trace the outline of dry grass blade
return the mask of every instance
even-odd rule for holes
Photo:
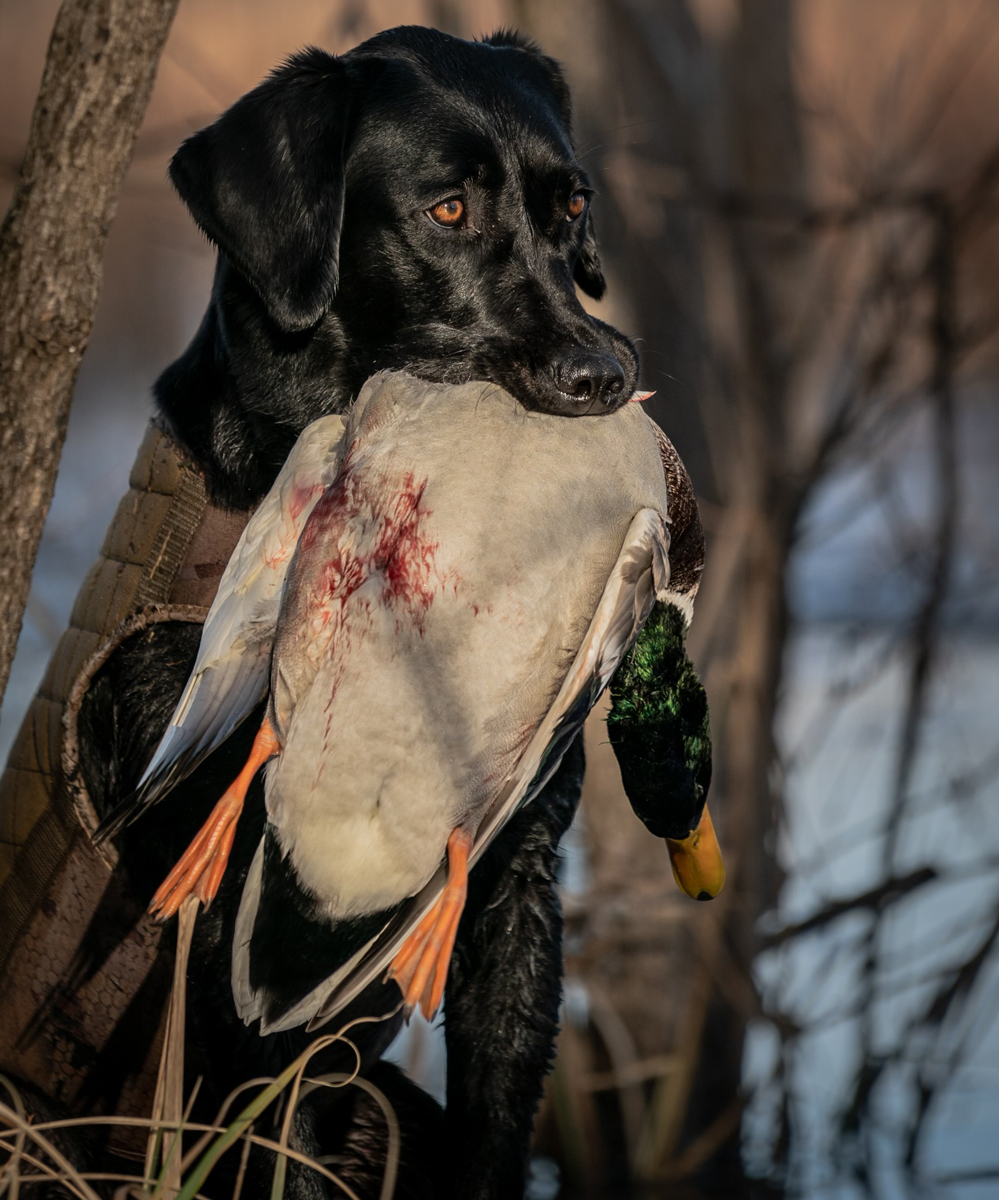
[[[190,896],[183,903],[178,915],[177,938],[174,975],[153,1109],[154,1121],[178,1122],[184,1107],[183,1092],[187,967],[199,903],[197,896]],[[179,1149],[174,1153],[175,1144],[179,1146],[181,1132],[171,1135],[156,1125],[151,1132],[147,1149],[145,1169],[145,1188],[149,1188],[158,1156],[162,1164],[160,1180],[153,1195],[176,1196],[181,1186],[181,1165]]]
[[[24,1152],[25,1134],[20,1130],[16,1136],[14,1148],[10,1159],[0,1171],[0,1197],[9,1192],[10,1200],[18,1200],[19,1186],[19,1163]],[[20,1095],[12,1082],[0,1074],[0,1083],[9,1094],[19,1117],[24,1120],[24,1109]]]
[[[195,1166],[178,1194],[178,1200],[192,1200],[224,1152],[238,1140],[273,1101],[281,1095],[315,1053],[341,1039],[337,1034],[317,1039],[311,1046],[269,1085],[262,1090],[205,1152]],[[287,1146],[279,1143],[272,1143],[282,1158],[292,1154]],[[346,1186],[341,1184],[348,1195],[353,1195]]]
[[[251,1125],[243,1140],[243,1148],[233,1192],[232,1200],[240,1200],[244,1180],[252,1141],[252,1132],[253,1126]]]
[[[300,1065],[294,1076],[286,1105],[280,1139],[281,1153],[278,1158],[272,1183],[271,1200],[282,1200],[286,1174],[286,1159],[283,1154],[287,1148],[292,1120],[300,1099],[316,1086],[343,1087],[353,1083],[370,1093],[377,1101],[386,1117],[389,1144],[381,1194],[382,1200],[389,1200],[393,1192],[399,1157],[400,1137],[397,1117],[386,1099],[379,1089],[358,1077],[361,1064],[361,1055],[355,1044],[345,1036],[347,1031],[357,1025],[376,1024],[395,1015],[397,1008],[379,1017],[361,1017],[351,1021],[328,1039],[322,1038],[307,1049],[297,1061]],[[351,1073],[321,1076],[307,1081],[313,1086],[302,1092],[305,1068],[315,1053],[333,1041],[340,1041],[348,1045],[355,1055],[355,1067]]]
[[[10,1129],[0,1131],[0,1148],[11,1155],[0,1173],[0,1196],[7,1193],[16,1200],[20,1183],[46,1181],[62,1185],[80,1200],[102,1200],[87,1181],[120,1182],[114,1200],[203,1200],[200,1189],[221,1156],[241,1138],[244,1143],[232,1200],[238,1200],[245,1176],[250,1146],[258,1146],[276,1154],[272,1198],[281,1200],[289,1158],[309,1168],[335,1184],[349,1200],[360,1200],[348,1184],[317,1160],[288,1146],[291,1124],[301,1099],[317,1087],[343,1087],[353,1083],[376,1099],[386,1119],[388,1144],[380,1200],[391,1200],[398,1172],[401,1139],[398,1120],[386,1097],[368,1081],[358,1078],[361,1062],[360,1051],[345,1034],[356,1025],[377,1023],[395,1016],[399,1007],[378,1017],[362,1017],[348,1023],[335,1034],[320,1036],[276,1078],[253,1079],[234,1089],[224,1101],[213,1125],[188,1120],[200,1086],[200,1078],[184,1107],[183,1088],[186,970],[199,901],[187,900],[180,914],[173,988],[152,1118],[108,1116],[71,1118],[33,1123],[26,1117],[23,1102],[14,1084],[0,1075],[14,1107],[0,1103],[0,1118]],[[83,1129],[114,1125],[148,1129],[149,1137],[143,1175],[80,1173],[44,1135],[55,1129]],[[316,1054],[337,1042],[348,1044],[356,1058],[353,1072],[305,1079],[305,1070]],[[288,1090],[279,1142],[252,1134],[253,1123]],[[261,1089],[229,1125],[223,1123],[236,1096],[257,1085]],[[205,1135],[186,1153],[182,1155],[182,1136],[186,1131]],[[23,1161],[42,1173],[25,1176],[20,1168]],[[52,1163],[24,1148],[29,1141]],[[160,1176],[152,1186],[158,1162]]]
[[[401,1149],[401,1132],[397,1115],[384,1093],[368,1080],[360,1077],[338,1073],[305,1079],[301,1095],[303,1099],[316,1087],[321,1086],[342,1087],[349,1083],[360,1088],[375,1099],[381,1109],[386,1122],[388,1134],[388,1144],[384,1174],[379,1200],[391,1200],[395,1190]]]
[[[117,1126],[152,1129],[156,1123],[150,1118],[107,1117],[71,1118],[35,1124],[14,1121],[12,1111],[0,1103],[0,1118],[12,1126],[11,1132],[0,1132],[0,1149],[14,1150],[12,1139],[21,1133],[38,1144],[45,1153],[49,1153],[49,1142],[40,1135],[51,1129],[84,1129],[94,1127]],[[281,1145],[277,1142],[245,1131],[244,1136],[251,1144],[287,1157],[308,1167],[337,1185],[350,1200],[359,1200],[354,1191],[323,1164],[303,1153]],[[91,1189],[79,1187],[89,1176],[69,1167],[60,1172],[25,1151],[22,1158],[46,1172],[49,1179],[62,1182],[82,1200],[100,1200]],[[116,1190],[117,1200],[128,1200],[125,1195],[146,1198],[150,1196],[143,1177],[137,1174],[133,1177],[121,1176],[130,1185]],[[231,1128],[192,1122],[184,1126],[186,1131],[222,1135],[230,1132]],[[191,1200],[204,1200],[200,1192],[193,1192]],[[351,1080],[362,1085],[368,1081]],[[171,1128],[179,1129],[180,1121]]]
[[[298,1061],[300,1065],[294,1076],[286,1102],[279,1143],[283,1151],[287,1149],[292,1119],[298,1106],[302,1082],[305,1070],[314,1052],[307,1052]],[[286,1175],[287,1159],[283,1154],[277,1158],[272,1185],[271,1200],[282,1200]],[[342,1038],[355,1054],[355,1067],[353,1072],[344,1078],[346,1083],[355,1080],[361,1064],[361,1056],[356,1046],[348,1038]]]
[[[197,1160],[211,1141],[213,1134],[227,1128],[225,1121],[232,1103],[240,1094],[254,1087],[266,1087],[274,1082],[274,1077],[258,1077],[247,1081],[231,1091],[222,1104],[212,1124],[194,1146],[186,1152],[182,1161],[182,1172],[188,1170],[193,1163]],[[188,1123],[187,1128],[190,1132],[194,1127]]]
[[[67,1176],[66,1182],[85,1200],[101,1200],[97,1193],[93,1190],[73,1165],[42,1133],[15,1110],[0,1102],[0,1118],[17,1131],[22,1133],[36,1144]],[[86,1124],[82,1121],[75,1124]]]
[[[152,1200],[157,1200],[167,1192],[173,1196],[177,1192],[172,1189],[181,1187],[182,1171],[182,1138],[202,1081],[199,1077],[174,1132],[164,1130],[163,1145],[166,1150],[156,1187],[153,1192]]]

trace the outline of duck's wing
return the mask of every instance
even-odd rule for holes
[[[510,818],[540,792],[558,768],[563,756],[642,627],[657,596],[665,595],[669,582],[669,532],[660,513],[646,508],[633,518],[615,565],[609,576],[596,612],[554,703],[481,821],[468,864],[474,865]],[[446,868],[443,863],[428,884],[392,915],[380,932],[312,992],[261,1029],[261,1034],[291,1029],[308,1020],[310,1031],[330,1021],[371,983],[383,976],[404,942],[441,895],[446,881]],[[261,873],[256,862],[244,889],[233,947],[233,987],[241,1013],[248,1023],[262,1014],[262,1004],[248,984],[248,940],[260,897]]]
[[[667,592],[659,598],[679,608],[688,627],[692,620],[694,603],[698,590],[705,557],[705,541],[693,485],[680,457],[668,437],[656,423],[649,419],[660,453],[668,491],[671,541],[670,546],[670,577]]]
[[[251,517],[229,561],[205,623],[196,663],[168,726],[135,791],[116,806],[97,829],[97,840],[112,836],[162,796],[214,751],[267,695],[270,659],[286,575],[302,530],[317,501],[336,474],[343,451],[344,417],[330,416],[315,421],[303,431],[270,491]]]

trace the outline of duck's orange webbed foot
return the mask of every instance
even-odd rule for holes
[[[154,895],[149,907],[149,912],[163,922],[174,915],[189,895],[196,894],[206,908],[216,894],[226,867],[234,838],[237,822],[242,810],[248,788],[260,766],[281,749],[269,720],[265,718],[256,736],[247,762],[214,809],[210,817]]]
[[[468,874],[468,856],[473,844],[472,834],[459,827],[453,831],[447,842],[448,876],[444,892],[407,940],[393,961],[389,973],[403,992],[406,1014],[410,1014],[418,1003],[428,1021],[436,1014],[442,998],[459,921],[466,901]]]

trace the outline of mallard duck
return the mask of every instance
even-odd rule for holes
[[[529,411],[489,383],[446,387],[387,371],[367,382],[347,419],[324,417],[308,426],[237,546],[206,622],[197,663],[166,732],[133,797],[105,823],[108,834],[159,798],[227,737],[268,696],[267,712],[244,768],[152,900],[152,911],[165,920],[193,892],[207,905],[218,890],[247,788],[264,762],[267,826],[245,882],[233,946],[232,985],[238,1011],[267,1032],[327,1021],[386,970],[399,985],[407,1011],[419,1004],[428,1017],[439,1008],[470,869],[506,821],[543,787],[669,583],[668,496],[655,428],[636,403],[605,416],[570,419]],[[290,903],[331,924],[353,925],[363,932],[355,951],[305,996],[278,998],[260,983],[254,962],[268,905]],[[676,879],[692,896],[714,894],[720,886],[720,860],[708,817],[670,845]]]

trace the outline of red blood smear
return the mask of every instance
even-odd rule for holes
[[[310,484],[305,486],[298,485],[294,487],[289,506],[290,517],[294,520],[298,518],[308,502],[317,492],[323,490],[321,484]]]
[[[341,610],[351,595],[378,571],[383,577],[379,602],[401,616],[409,616],[422,633],[422,617],[445,582],[434,565],[439,543],[426,538],[425,528],[430,512],[421,505],[427,478],[417,480],[411,470],[390,481],[359,472],[349,463],[319,501],[306,523],[298,548],[298,568],[306,577],[307,611],[303,616],[318,615],[315,610]],[[367,527],[363,548],[357,547],[347,529],[359,517]]]
[[[392,473],[377,469],[370,459],[359,464],[352,450],[335,482],[322,495],[305,524],[298,546],[285,606],[300,650],[316,669],[327,655],[332,671],[324,744],[330,739],[333,705],[346,665],[346,655],[362,641],[370,626],[373,603],[394,614],[398,631],[407,625],[423,636],[423,617],[445,585],[457,593],[460,579],[455,571],[439,571],[435,561],[440,544],[427,536],[426,525],[431,512],[422,504],[427,478],[417,479],[412,471]],[[348,607],[348,600],[375,575],[382,581],[376,598],[369,593]]]

